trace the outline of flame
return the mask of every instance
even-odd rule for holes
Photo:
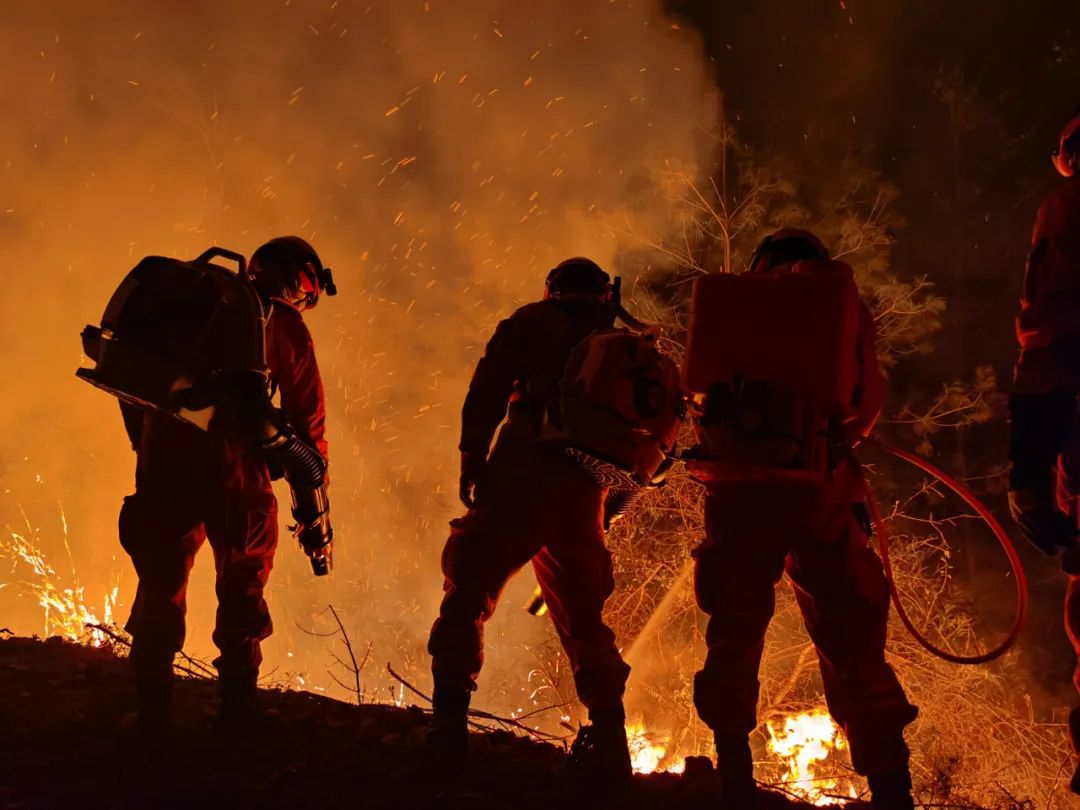
[[[70,640],[86,640],[94,647],[100,646],[105,640],[105,634],[97,630],[88,630],[87,625],[107,625],[112,623],[120,585],[115,581],[105,596],[100,613],[88,604],[83,586],[79,583],[72,566],[73,582],[67,586],[35,539],[38,534],[24,514],[27,530],[23,535],[8,528],[6,537],[0,534],[0,556],[12,558],[13,566],[23,565],[31,570],[33,578],[17,583],[35,598],[44,612],[43,635],[64,637]],[[68,538],[66,517],[61,509],[64,545],[70,560],[71,554]]]
[[[767,727],[770,739],[767,744],[768,750],[781,759],[784,767],[782,777],[785,788],[798,797],[816,806],[839,805],[846,804],[845,795],[854,799],[857,795],[852,784],[834,776],[822,776],[817,773],[818,767],[846,747],[846,741],[829,714],[822,709],[786,717],[781,727],[768,722]]]
[[[682,773],[686,764],[681,761],[671,763],[672,757],[668,750],[669,739],[648,731],[643,723],[637,722],[626,725],[626,731],[632,766],[634,773],[647,774],[659,772]]]

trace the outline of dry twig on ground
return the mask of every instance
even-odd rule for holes
[[[173,668],[190,677],[209,679],[217,679],[217,673],[210,665],[200,659],[195,658],[181,651],[178,656],[185,663],[173,662]],[[115,644],[126,650],[130,650],[131,640],[111,626],[95,623],[87,623],[86,628],[102,634],[108,638]]]

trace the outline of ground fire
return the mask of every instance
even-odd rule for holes
[[[0,556],[9,559],[14,580],[3,583],[36,601],[42,611],[41,634],[46,637],[57,636],[71,640],[83,640],[94,646],[100,646],[107,637],[96,627],[114,624],[119,587],[116,583],[100,597],[100,608],[88,598],[75,569],[67,529],[66,518],[61,508],[60,515],[63,533],[62,542],[72,569],[66,578],[58,574],[41,545],[39,533],[24,514],[24,526],[22,535],[8,527],[6,536],[0,538]]]
[[[659,772],[680,773],[684,770],[683,762],[673,761],[668,755],[669,740],[658,738],[641,723],[630,723],[626,728],[634,773],[647,774]]]
[[[149,4],[118,0],[107,9],[48,0],[3,9],[0,92],[10,125],[0,132],[0,361],[7,382],[0,415],[0,806],[321,806],[630,807],[955,807],[1002,810],[1080,807],[1080,712],[1071,679],[1080,600],[1076,442],[1080,126],[1075,4],[1052,0],[1035,8],[865,0],[730,5],[691,0],[323,2]],[[266,756],[242,756],[256,738]]]
[[[785,763],[785,770],[782,777],[784,786],[800,798],[819,806],[845,803],[840,797],[846,794],[837,777],[819,775],[819,770],[831,756],[846,747],[840,730],[826,711],[818,710],[812,713],[805,713],[784,718],[782,725],[768,725],[769,740],[768,749]],[[856,795],[852,786],[848,785],[846,795],[853,799]]]

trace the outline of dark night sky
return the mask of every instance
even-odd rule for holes
[[[1011,322],[1032,221],[1042,192],[1055,182],[1048,157],[1062,124],[1080,98],[1080,4],[1070,0],[947,0],[834,0],[830,2],[667,0],[669,9],[703,32],[730,115],[738,120],[739,135],[752,147],[804,160],[808,173],[826,172],[842,158],[857,152],[901,190],[899,207],[908,224],[900,234],[893,265],[902,275],[929,274],[950,303],[945,329],[957,351],[936,353],[943,374],[963,375],[976,365],[991,362],[1006,374],[1014,352]],[[942,76],[958,76],[969,123],[957,134],[948,105],[934,95],[935,80]]]

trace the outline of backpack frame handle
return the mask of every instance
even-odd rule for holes
[[[209,248],[197,257],[193,262],[206,263],[212,263],[211,259],[218,258],[222,258],[230,260],[236,263],[238,274],[245,278],[249,278],[247,260],[243,254],[217,246],[214,246]]]

